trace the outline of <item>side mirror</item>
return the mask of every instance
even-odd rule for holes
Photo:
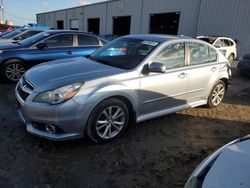
[[[150,72],[161,73],[165,73],[167,68],[166,67],[164,64],[156,62],[151,63],[148,67]]]
[[[45,43],[40,43],[35,46],[39,49],[43,49],[48,48],[48,45]]]

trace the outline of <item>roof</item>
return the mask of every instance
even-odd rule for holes
[[[171,40],[176,39],[184,39],[182,38],[187,39],[191,37],[181,36],[170,35],[156,34],[141,34],[139,35],[131,35],[125,36],[123,37],[137,38],[135,39],[147,40],[156,42],[160,43]]]
[[[81,34],[85,34],[96,35],[94,34],[85,32],[72,30],[46,30],[44,31],[50,34],[61,33],[66,33]]]
[[[55,10],[53,11],[44,12],[36,14],[36,15],[40,15],[50,13],[56,12],[60,11],[73,9],[77,8],[86,7],[90,6],[95,5],[101,4],[108,3],[116,1],[119,1],[117,0],[104,0],[106,1],[103,0],[103,1],[95,3],[94,3],[83,5],[76,6],[68,8]]]

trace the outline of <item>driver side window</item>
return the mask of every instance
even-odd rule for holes
[[[165,65],[167,69],[171,69],[183,67],[185,66],[185,44],[183,43],[174,43],[176,44],[171,44],[163,48],[151,61],[151,62],[155,62],[164,64]]]

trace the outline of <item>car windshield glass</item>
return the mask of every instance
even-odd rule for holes
[[[203,37],[199,38],[199,39],[211,44],[213,44],[215,40],[214,38]]]
[[[8,33],[0,37],[3,38],[8,39],[14,37],[24,31],[22,30],[15,30],[13,31]]]
[[[89,58],[95,61],[112,66],[127,70],[132,69],[138,65],[159,43],[152,41],[138,39],[128,38],[120,38],[109,43],[92,54]]]
[[[6,35],[10,33],[16,31],[14,30],[9,30],[11,31],[6,31],[0,34],[0,36],[1,38]]]
[[[45,32],[44,32],[37,34],[33,36],[19,42],[19,44],[27,46],[25,45],[32,45],[48,37],[50,34]]]

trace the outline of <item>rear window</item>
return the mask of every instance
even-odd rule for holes
[[[199,38],[199,39],[206,42],[210,44],[213,44],[215,40],[214,38],[204,37],[203,37]]]
[[[78,44],[79,46],[88,45],[99,45],[99,40],[95,37],[87,35],[78,35]]]
[[[214,49],[210,47],[209,48],[210,58],[210,62],[213,62],[217,61],[217,51]]]
[[[203,44],[197,43],[189,43],[189,47],[190,61],[190,65],[195,65],[202,64],[210,62],[210,59],[209,50],[208,46]]]

